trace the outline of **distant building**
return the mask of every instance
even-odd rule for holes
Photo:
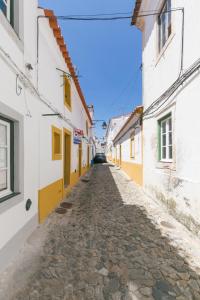
[[[115,149],[113,143],[113,141],[116,135],[130,116],[130,112],[129,114],[117,116],[110,119],[109,122],[106,133],[105,138],[106,146],[105,151],[106,157],[107,155],[108,160],[115,162],[116,156]]]
[[[142,117],[143,107],[139,106],[135,108],[135,109],[130,116],[123,126],[119,131],[115,137],[113,141],[115,152],[116,158],[115,156],[115,161],[118,166],[128,174],[130,178],[140,185],[143,185],[143,159],[142,155],[143,147],[142,124]]]
[[[200,1],[192,0],[188,1],[162,0],[151,1],[137,0],[135,6],[132,23],[142,31],[143,50],[142,59],[143,85],[143,104],[144,108],[143,121],[144,150],[143,152],[144,186],[147,193],[166,205],[171,213],[179,220],[196,233],[200,234],[200,163],[200,121],[199,116],[200,104],[199,100],[200,90],[200,76],[199,72],[200,64],[200,22],[199,17]]]

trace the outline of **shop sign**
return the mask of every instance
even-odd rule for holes
[[[74,144],[81,144],[83,135],[84,135],[83,130],[78,129],[74,129],[74,135],[73,140]]]

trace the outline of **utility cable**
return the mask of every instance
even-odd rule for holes
[[[195,72],[199,71],[200,67],[200,58],[199,58],[170,86],[164,93],[147,108],[134,124],[125,131],[115,142],[115,143],[121,139],[130,129],[134,129],[136,125],[139,125],[145,118],[149,117],[149,118],[167,102],[173,94],[177,91],[179,87],[183,85],[185,81],[189,79]]]
[[[15,73],[17,75],[18,75],[19,80],[23,83],[24,87],[28,87],[32,93],[34,93],[40,101],[44,104],[52,111],[56,114],[58,114],[61,119],[62,119],[74,129],[76,126],[72,124],[72,122],[68,119],[55,107],[47,100],[43,97],[35,87],[28,77],[23,73],[7,52],[6,53],[0,45],[0,51],[3,56],[4,59],[5,57],[8,61],[7,63],[9,64]]]

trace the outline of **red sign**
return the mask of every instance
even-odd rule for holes
[[[83,130],[78,129],[74,129],[74,144],[81,144],[82,138],[84,135],[84,134]]]

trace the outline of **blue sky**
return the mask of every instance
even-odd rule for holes
[[[87,104],[93,103],[95,108],[95,119],[105,119],[107,122],[111,117],[132,111],[135,106],[141,103],[141,74],[140,70],[141,60],[141,34],[134,26],[130,26],[130,20],[118,21],[97,22],[69,21],[61,21],[60,25],[74,65],[78,68],[81,77],[79,79]],[[56,15],[67,15],[111,13],[132,13],[135,0],[67,0],[40,0],[39,3],[42,7],[53,9]],[[96,128],[96,136],[103,136],[105,132],[101,129],[100,122]]]

